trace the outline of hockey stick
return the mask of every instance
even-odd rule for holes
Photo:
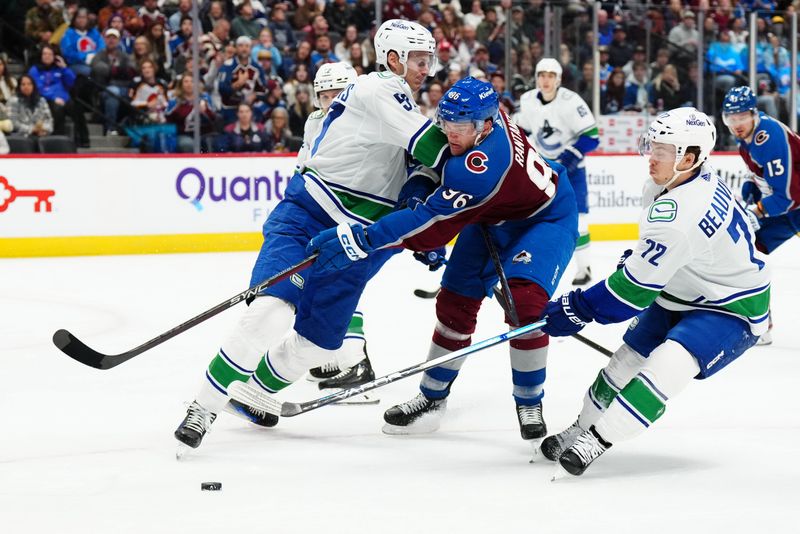
[[[394,382],[480,351],[539,329],[544,325],[545,321],[541,320],[479,342],[454,352],[446,354],[434,359],[417,364],[389,374],[364,384],[356,386],[313,400],[301,403],[285,402],[280,401],[264,391],[240,381],[235,381],[228,386],[228,395],[232,398],[249,406],[274,415],[279,415],[283,417],[292,417],[384,386]]]
[[[265,289],[289,277],[312,264],[318,258],[316,253],[298,263],[280,272],[268,279],[240,293],[187,321],[128,351],[113,355],[107,355],[96,351],[86,345],[68,331],[64,329],[60,329],[53,334],[53,343],[66,355],[83,364],[94,368],[103,370],[110,369],[152,348],[157,346],[237,304],[255,296]]]
[[[428,291],[423,289],[416,289],[413,291],[414,295],[420,298],[427,299],[432,299],[437,297],[439,292],[441,288],[438,288],[432,291]]]
[[[511,318],[515,325],[519,324],[514,303],[499,255],[489,234],[485,227],[481,226],[484,238],[500,282],[500,290],[496,286],[492,288],[495,296],[507,315]],[[575,333],[572,337],[599,352],[609,358],[615,353],[580,334]]]

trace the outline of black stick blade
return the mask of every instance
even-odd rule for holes
[[[413,293],[417,297],[425,299],[432,299],[436,297],[441,289],[437,289],[433,291],[427,291],[423,289],[415,289]]]
[[[75,360],[83,364],[94,368],[103,370],[111,368],[122,362],[113,362],[109,357],[98,352],[90,348],[65,329],[58,329],[53,336],[53,343],[65,354]]]

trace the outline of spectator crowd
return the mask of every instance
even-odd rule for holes
[[[0,135],[41,136],[67,133],[67,117],[71,120],[75,144],[88,147],[87,110],[94,110],[107,136],[127,133],[147,150],[191,152],[195,116],[199,115],[205,150],[226,152],[257,151],[288,152],[298,148],[306,118],[313,112],[313,81],[316,70],[324,63],[346,61],[361,75],[374,71],[375,3],[371,0],[200,0],[201,32],[196,37],[191,16],[192,0],[34,0],[20,23],[26,39],[27,63],[22,76],[10,76],[7,56],[0,51]],[[759,105],[769,114],[786,120],[790,85],[800,74],[791,72],[788,15],[799,8],[800,0],[658,0],[648,4],[602,3],[594,36],[590,3],[580,0],[561,1],[551,4],[560,8],[561,41],[556,48],[563,68],[562,85],[577,92],[591,105],[594,70],[592,56],[595,39],[599,44],[601,93],[599,107],[602,114],[653,113],[685,104],[714,110],[727,88],[747,82],[749,43],[747,13],[758,12],[756,43]],[[422,112],[432,117],[441,95],[457,80],[469,74],[492,82],[507,110],[512,113],[521,94],[535,87],[535,66],[545,53],[545,1],[537,0],[510,3],[509,18],[500,3],[475,0],[386,0],[381,17],[415,20],[430,29],[437,43],[438,68],[418,97]],[[511,72],[505,72],[506,25],[510,25]],[[707,84],[703,102],[697,102],[697,88],[701,75]],[[194,85],[191,76],[195,61],[200,71],[200,86]],[[198,54],[193,53],[193,38],[197,37]]]

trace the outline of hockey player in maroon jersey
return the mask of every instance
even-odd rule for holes
[[[402,246],[415,250],[430,250],[445,244],[461,232],[445,271],[437,300],[437,321],[429,354],[429,360],[469,345],[481,303],[499,280],[480,227],[484,224],[499,254],[500,261],[507,277],[520,324],[526,324],[538,320],[572,255],[578,235],[576,203],[562,166],[544,161],[529,144],[524,134],[498,107],[498,96],[490,84],[468,77],[456,83],[438,104],[438,117],[453,155],[442,167],[442,182],[432,193],[412,196],[406,209],[400,210],[367,227],[343,225],[320,233],[309,245],[309,251],[319,250],[318,266],[339,270],[379,249]],[[549,337],[537,332],[510,342],[513,390],[522,439],[538,439],[547,435],[541,405]],[[387,410],[385,433],[402,434],[435,430],[463,360],[425,371],[420,386],[421,393],[411,400]]]

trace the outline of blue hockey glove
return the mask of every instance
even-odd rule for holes
[[[566,147],[558,157],[558,162],[565,167],[569,175],[573,175],[583,158],[583,155],[576,149],[572,147]]]
[[[398,200],[394,209],[399,209],[408,208],[413,210],[418,204],[423,203],[426,198],[436,189],[437,185],[432,178],[434,172],[423,168],[419,168],[413,172],[402,188],[398,196]]]
[[[754,181],[747,181],[743,182],[741,189],[741,194],[743,201],[747,204],[753,204],[760,201],[762,197],[762,193]]]
[[[423,252],[414,252],[413,256],[418,261],[428,266],[430,271],[435,271],[447,263],[446,254],[446,247],[441,247],[434,250]]]
[[[563,295],[555,301],[550,301],[546,306],[543,313],[547,322],[541,330],[552,336],[557,337],[569,336],[578,333],[589,322],[593,320],[592,314],[585,302],[581,289],[577,289]]]
[[[331,273],[350,267],[353,262],[366,258],[373,250],[368,241],[363,227],[357,224],[349,225],[342,223],[336,227],[325,230],[320,233],[309,242],[306,249],[307,253],[319,252],[315,267],[322,273]]]
[[[626,249],[621,256],[618,261],[616,268],[616,270],[618,270],[622,269],[624,265],[626,260],[632,255],[633,251],[632,249]]]

